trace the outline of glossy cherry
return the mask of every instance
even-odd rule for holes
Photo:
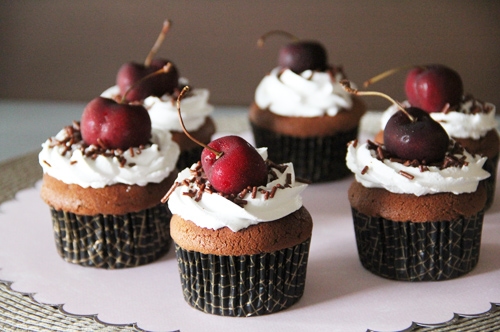
[[[420,108],[429,113],[436,112],[441,112],[447,104],[452,107],[459,104],[462,98],[464,92],[463,85],[460,75],[454,70],[446,66],[438,64],[430,64],[432,65],[417,66],[410,70],[406,77],[405,86],[405,90],[407,98],[411,105]]]
[[[328,67],[327,53],[324,47],[319,42],[313,41],[295,41],[284,46],[279,50],[278,65],[282,68],[287,68],[296,73],[301,73],[306,70],[325,71]]]
[[[210,149],[206,148],[202,151],[201,160],[202,166],[211,185],[218,191],[225,194],[237,194],[249,186],[258,186],[267,184],[267,177],[268,173],[266,163],[254,147],[241,137],[232,135],[219,138],[209,143],[209,147],[221,153],[219,156]]]
[[[131,90],[127,93],[126,102],[139,101],[151,96],[161,97],[165,94],[172,94],[178,86],[179,74],[175,66],[172,66],[172,70],[167,73],[159,75],[149,80],[147,80],[133,87],[134,83],[160,69],[170,61],[163,59],[154,59],[148,67],[142,64],[131,62],[125,64],[121,66],[118,72],[116,82],[120,90],[120,94],[123,95],[126,91]]]
[[[384,144],[387,151],[398,158],[406,160],[411,160],[415,159],[425,163],[429,163],[442,161],[449,146],[449,136],[440,124],[431,118],[429,114],[421,109],[414,107],[405,108],[407,114],[400,110],[391,117],[384,128]]]
[[[139,84],[134,84],[139,80],[149,75],[165,66],[170,61],[163,59],[153,59],[166,36],[171,24],[170,20],[166,20],[163,25],[161,32],[143,64],[133,62],[129,62],[122,65],[117,73],[116,82],[123,97],[127,91],[126,101],[139,101],[151,96],[161,97],[165,94],[172,94],[178,86],[179,74],[177,68],[172,64],[171,70],[160,75],[156,75],[154,78],[144,81]]]
[[[94,145],[109,149],[120,149],[125,150],[131,147],[136,147],[147,144],[151,137],[151,121],[147,110],[141,105],[134,105],[126,103],[119,103],[114,100],[101,97],[97,97],[88,103],[83,112],[80,123],[82,138],[87,145]]]

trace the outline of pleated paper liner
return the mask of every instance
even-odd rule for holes
[[[190,168],[192,165],[200,160],[203,147],[199,146],[189,150],[181,151],[178,160],[176,164],[176,168],[180,171],[184,170],[186,168]]]
[[[379,217],[366,216],[352,207],[352,212],[359,259],[365,268],[375,274],[386,278],[404,281],[431,281],[446,280],[459,277],[468,273],[476,266],[479,258],[483,218],[483,211],[473,216],[452,221],[422,222],[396,222]]]
[[[303,138],[280,134],[255,125],[252,122],[251,125],[257,147],[267,147],[269,159],[277,163],[293,162],[296,176],[314,182],[322,182],[338,180],[352,174],[346,165],[345,159],[347,151],[347,143],[357,138],[358,131],[357,127],[349,131],[330,136]]]
[[[489,209],[493,203],[495,194],[496,186],[496,181],[498,164],[499,156],[497,155],[496,157],[487,160],[484,165],[483,168],[491,174],[491,176],[485,180],[484,180],[486,185],[487,195],[487,200],[485,208],[485,210]]]
[[[293,247],[273,252],[254,255],[232,256],[220,256],[184,250],[176,244],[175,246],[184,298],[191,306],[206,313],[223,316],[244,317],[271,314],[285,309],[291,306],[301,298],[304,291],[310,241],[309,239]]]
[[[167,252],[171,243],[170,232],[170,222],[171,214],[166,205],[162,204],[138,212],[121,215],[103,215],[87,216],[51,209],[55,241],[58,253],[63,259],[71,263],[98,268],[113,269],[133,267],[146,264],[155,261]]]

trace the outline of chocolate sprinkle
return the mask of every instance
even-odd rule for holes
[[[464,148],[459,143],[452,140],[450,141],[450,145],[448,151],[441,162],[428,163],[424,160],[410,159],[402,159],[392,155],[385,149],[383,144],[379,144],[367,139],[367,145],[368,149],[375,151],[376,158],[381,161],[386,159],[392,162],[397,162],[409,167],[418,167],[421,172],[428,171],[428,166],[435,166],[441,169],[452,167],[456,167],[460,168],[468,165],[465,156],[459,158],[454,155],[463,154]]]
[[[61,155],[64,156],[69,152],[73,150],[80,150],[84,157],[95,160],[99,155],[110,158],[116,158],[121,168],[126,166],[131,167],[137,165],[134,163],[127,163],[124,153],[121,149],[107,149],[101,139],[98,139],[98,145],[88,145],[83,141],[80,129],[80,122],[76,121],[73,121],[72,125],[64,127],[65,137],[60,140],[53,137],[49,138],[49,147],[52,148],[57,146],[62,147]],[[134,148],[132,147],[128,149],[131,156],[139,155],[146,146],[142,145]],[[75,164],[77,162],[71,162],[71,164]]]
[[[225,194],[218,192],[212,187],[205,174],[201,165],[201,162],[199,162],[190,170],[192,177],[177,181],[173,185],[161,200],[162,203],[166,203],[176,188],[180,186],[184,186],[189,187],[193,184],[198,187],[194,189],[189,189],[186,191],[182,192],[182,195],[189,196],[197,201],[201,200],[202,196],[204,192],[211,193],[215,193],[242,207],[249,202],[243,198],[250,194],[251,198],[255,198],[258,192],[263,193],[263,199],[266,200],[273,198],[278,190],[291,187],[292,177],[291,173],[286,173],[285,185],[277,184],[270,190],[263,189],[256,186],[249,186],[237,194]],[[278,177],[276,170],[282,173],[286,171],[288,165],[277,164],[271,161],[265,161],[268,168],[268,182],[275,181]]]

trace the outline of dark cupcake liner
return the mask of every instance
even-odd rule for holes
[[[270,314],[288,308],[299,300],[302,296],[304,291],[310,240],[309,239],[293,247],[274,252],[254,255],[232,256],[220,256],[185,250],[177,245],[175,245],[184,298],[188,304],[197,309],[214,315],[244,317]]]
[[[280,134],[255,125],[251,123],[253,133],[257,147],[267,147],[269,159],[277,163],[292,162],[296,176],[306,179],[312,182],[322,182],[338,180],[352,174],[346,165],[347,143],[357,138],[358,132],[358,127],[348,131],[331,136],[303,138]]]
[[[452,279],[463,275],[471,271],[476,265],[479,259],[481,236],[484,212],[482,211],[473,216],[452,221],[422,222],[396,222],[379,217],[372,217],[361,213],[353,208],[352,212],[359,258],[362,264],[366,269],[379,276],[391,279],[406,281],[432,281]]]
[[[190,168],[192,165],[200,160],[203,147],[199,146],[189,150],[181,151],[177,161],[176,166],[178,170],[183,170],[186,168]]]
[[[484,181],[486,186],[487,194],[487,200],[485,210],[489,209],[492,205],[494,200],[496,185],[497,172],[499,156],[497,155],[496,157],[487,160],[483,166],[483,169],[489,172],[492,175]]]
[[[57,251],[62,258],[71,263],[99,268],[112,269],[133,267],[146,264],[155,261],[167,252],[171,241],[170,234],[170,223],[171,213],[165,204],[160,205],[137,212],[120,215],[98,215],[92,216],[80,215],[51,208],[54,234]]]

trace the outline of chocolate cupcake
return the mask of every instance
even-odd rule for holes
[[[312,42],[315,52],[324,53],[320,64],[313,67],[309,65],[296,67],[291,64],[280,61],[280,65],[263,78],[256,89],[254,101],[250,106],[249,119],[257,146],[268,146],[270,158],[277,162],[293,162],[297,176],[316,182],[321,182],[337,180],[351,174],[345,165],[345,147],[348,142],[357,138],[359,122],[366,109],[365,105],[358,97],[348,94],[338,82],[346,78],[341,66],[327,65],[326,52],[321,45]],[[307,49],[308,41],[289,44]],[[285,57],[280,55],[280,60]]]
[[[236,195],[224,195],[214,190],[199,163],[180,172],[175,184],[168,196],[168,205],[172,212],[171,233],[175,246],[184,297],[187,303],[198,310],[215,315],[244,317],[269,314],[288,308],[302,297],[304,290],[312,225],[311,216],[302,204],[300,193],[308,186],[296,180],[292,163],[278,165],[268,162],[269,177],[266,185],[248,188]]]
[[[470,272],[477,264],[479,257],[483,217],[487,194],[483,180],[490,175],[482,168],[487,158],[472,155],[454,142],[450,143],[450,148],[441,162],[427,164],[414,160],[403,160],[392,155],[381,145],[371,142],[360,144],[355,141],[348,146],[347,164],[356,177],[349,190],[348,195],[352,210],[359,259],[365,268],[375,274],[386,278],[407,281],[431,281],[452,279]]]
[[[156,260],[168,251],[171,240],[169,232],[170,212],[166,206],[160,203],[161,198],[172,184],[177,174],[175,166],[179,152],[179,146],[172,141],[170,133],[153,130],[148,144],[130,148],[125,150],[106,148],[84,142],[81,134],[80,123],[76,122],[65,128],[42,144],[43,148],[39,155],[39,161],[44,173],[41,194],[42,199],[49,205],[52,217],[56,247],[60,256],[68,262],[85,266],[109,269],[132,267],[149,263]]]
[[[442,112],[433,112],[429,114],[433,119],[440,123],[450,136],[470,153],[488,157],[483,168],[492,175],[484,180],[488,196],[485,210],[491,207],[494,200],[500,145],[500,141],[497,129],[498,124],[495,118],[496,113],[496,109],[495,105],[475,99],[470,94],[463,97],[460,103],[452,108],[447,108]],[[388,120],[397,110],[397,105],[392,105],[383,114],[381,120],[381,127],[384,128]],[[383,129],[375,137],[375,142],[383,144]],[[408,106],[410,105],[406,100],[403,104]]]

